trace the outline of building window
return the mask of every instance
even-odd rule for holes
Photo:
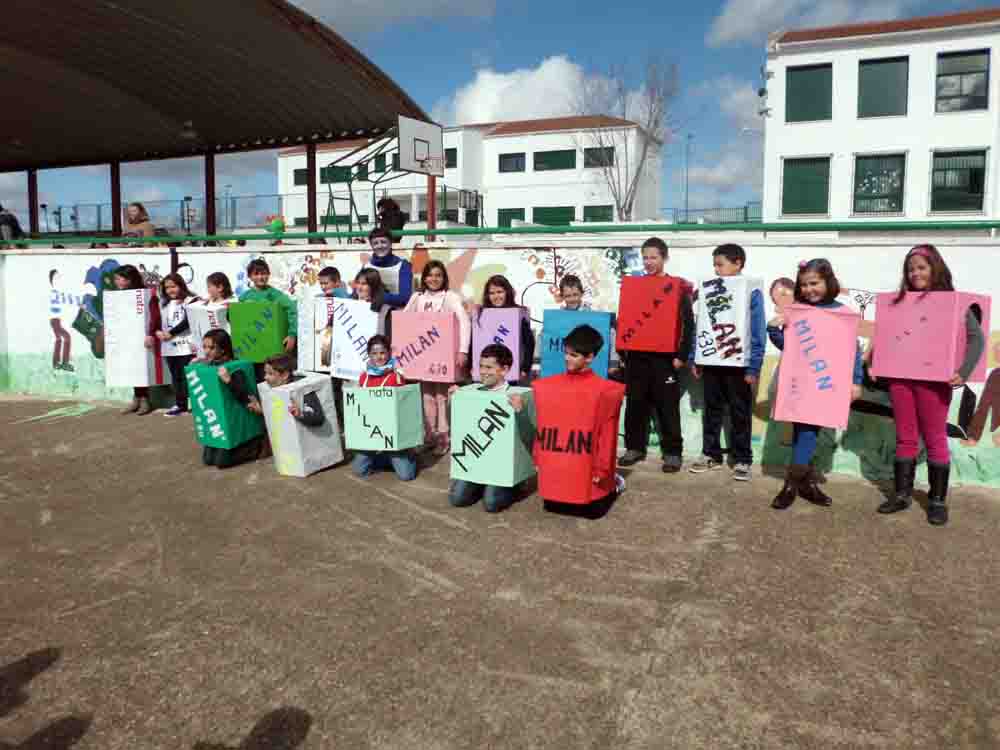
[[[613,205],[599,205],[595,206],[584,206],[583,211],[583,222],[594,222],[609,223],[613,222],[614,209]]]
[[[610,167],[614,166],[615,147],[589,147],[584,149],[584,168],[597,168]]]
[[[832,120],[832,64],[792,67],[786,69],[786,122],[799,122]]]
[[[457,168],[457,148],[444,148],[445,166],[447,168]]]
[[[479,226],[479,215],[478,211],[470,209],[466,209],[465,212],[465,224],[468,226],[475,227]]]
[[[308,217],[295,217],[293,221],[293,226],[308,226]]]
[[[386,172],[386,157],[384,153],[380,153],[374,157],[374,161],[373,172],[382,173]]]
[[[903,213],[904,208],[905,164],[905,154],[894,155],[860,156],[856,158],[855,171],[853,212],[859,214]]]
[[[500,173],[525,172],[526,168],[526,153],[509,153],[499,155],[499,163],[498,170]]]
[[[890,116],[903,116],[907,115],[908,95],[908,58],[898,58],[862,61],[859,66],[858,118]]]
[[[325,224],[328,226],[348,226],[351,222],[351,218],[350,214],[341,215],[333,214],[327,214],[325,218],[325,222],[320,222]]]
[[[351,182],[351,168],[347,166],[329,166],[320,168],[320,180],[321,184],[338,183]]]
[[[293,174],[294,184],[296,186],[306,186],[308,183],[308,168],[303,168],[301,169],[295,169]]]
[[[829,200],[830,160],[827,156],[822,158],[785,159],[783,163],[782,204],[782,215],[791,215],[828,214]]]
[[[532,209],[532,222],[536,224],[559,226],[569,224],[575,220],[575,207],[571,206],[561,206],[557,207],[536,207]]]
[[[369,167],[367,162],[362,162],[357,164],[356,169],[356,180],[367,181],[368,179]]]
[[[512,221],[515,220],[525,221],[525,208],[507,208],[498,210],[498,226],[508,228],[512,226]]]
[[[943,53],[938,55],[937,64],[936,93],[936,112],[950,112],[986,109],[988,104],[989,50],[979,50],[974,52]]]
[[[576,149],[569,149],[567,150],[545,151],[534,152],[533,157],[533,165],[534,171],[542,171],[571,170],[576,168]]]
[[[392,171],[400,171],[400,156],[398,152],[392,153],[392,158],[391,162],[392,166]]]
[[[935,153],[933,159],[931,205],[931,211],[982,211],[984,204],[986,160],[986,151],[962,152]]]

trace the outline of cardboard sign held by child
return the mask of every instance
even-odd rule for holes
[[[617,334],[615,346],[618,351],[676,352],[680,343],[682,323],[680,307],[683,290],[680,277],[664,276],[630,276],[623,278],[620,293]]]
[[[186,309],[191,332],[191,344],[197,358],[203,356],[202,343],[205,334],[212,330],[222,330],[230,333],[230,326],[228,320],[227,306],[223,304],[206,304],[198,302],[187,305]]]
[[[454,383],[458,380],[457,364],[459,341],[458,322],[453,313],[429,313],[406,311],[393,312],[392,321],[393,333],[392,351],[407,379],[420,381]]]
[[[845,307],[826,309],[810,305],[792,304],[784,308],[785,323],[784,344],[772,417],[778,421],[803,423],[838,429],[847,427],[851,402],[857,347],[857,331],[861,315]]]
[[[699,281],[698,290],[695,347],[695,361],[697,365],[710,366],[746,367],[750,351],[750,299],[753,291],[762,291],[762,280],[741,276],[716,277]]]
[[[352,450],[396,452],[421,446],[424,441],[422,400],[420,387],[417,383],[403,386],[382,388],[344,387],[344,408],[345,436],[347,447]]]
[[[493,308],[483,309],[472,317],[472,355],[471,359],[473,380],[480,381],[479,368],[480,354],[485,347],[492,344],[502,344],[512,352],[514,362],[519,364],[521,353],[521,323],[528,315],[527,310],[521,307]],[[509,369],[506,378],[509,383],[520,378],[519,365]]]
[[[156,303],[149,288],[117,291],[104,291],[103,298],[105,364],[105,379],[107,387],[143,387],[170,384],[170,377],[160,352],[159,339],[154,338],[154,347],[147,350],[145,343],[150,325],[151,305]]]
[[[235,354],[238,358],[257,363],[263,363],[268,357],[283,353],[284,349],[284,340],[289,334],[289,325],[287,311],[276,303],[262,302],[242,302],[232,304],[227,308]]]
[[[337,420],[331,380],[328,376],[320,374],[307,374],[296,380],[273,388],[264,383],[259,384],[260,398],[273,453],[276,471],[283,476],[305,477],[342,461],[344,457]],[[305,396],[315,392],[325,419],[318,427],[309,427],[298,421],[289,411],[293,404],[302,410]]]
[[[991,300],[989,296],[961,292],[932,291],[928,292],[909,292],[896,304],[897,292],[878,294],[877,299],[872,374],[879,377],[949,382],[958,370],[966,353],[966,313],[971,309],[977,316],[984,332],[990,331]],[[986,358],[985,351],[967,382],[984,382],[986,375]]]
[[[332,322],[335,298],[331,297],[305,298],[298,302],[297,333],[298,370],[304,371],[329,373],[331,369],[333,328]]]
[[[605,343],[601,350],[596,354],[591,366],[592,370],[601,377],[607,377],[610,362],[612,313],[596,311],[548,309],[544,311],[541,339],[541,377],[547,377],[564,373],[566,368],[563,347],[563,340],[572,330],[582,325],[589,325],[600,333]]]
[[[483,386],[471,385],[460,389],[451,396],[451,477],[480,484],[503,487],[513,487],[537,473],[530,451],[535,429],[534,408],[531,388],[512,387],[505,391],[483,390]],[[507,396],[511,395],[520,395],[523,405],[520,411],[515,411]]]
[[[251,412],[236,399],[229,387],[220,381],[218,374],[219,365],[193,363],[184,368],[188,385],[191,411],[193,415],[196,439],[203,445],[215,448],[232,449],[264,433],[264,421],[261,416]],[[221,365],[231,373],[242,372],[245,384],[255,393],[253,364],[248,362],[234,360]]]
[[[372,310],[370,303],[358,300],[336,299],[333,313],[334,319],[332,353],[332,373],[335,378],[356,381],[365,370],[368,361],[367,344],[369,339],[384,330],[384,315]]]

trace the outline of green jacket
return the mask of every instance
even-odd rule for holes
[[[242,293],[239,297],[239,302],[263,302],[276,303],[286,310],[290,336],[296,336],[298,331],[297,324],[297,318],[298,310],[296,302],[283,292],[273,287],[269,286],[263,290],[253,287]]]

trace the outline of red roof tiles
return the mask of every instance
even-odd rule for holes
[[[826,40],[849,37],[866,36],[946,28],[973,25],[1000,21],[1000,8],[973,11],[890,21],[861,23],[810,29],[794,30],[782,33],[776,40],[777,44]]]

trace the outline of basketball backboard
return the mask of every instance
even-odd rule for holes
[[[399,116],[398,127],[399,168],[403,171],[444,177],[443,128],[437,124]]]

